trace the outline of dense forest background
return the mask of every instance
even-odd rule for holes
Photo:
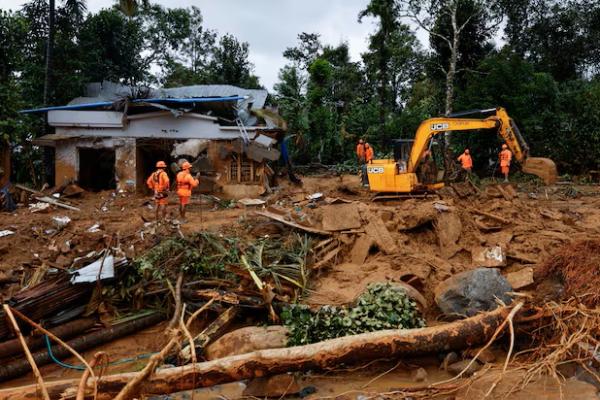
[[[410,138],[422,119],[461,110],[504,106],[519,125],[534,155],[554,158],[561,173],[577,174],[600,168],[600,4],[599,0],[371,0],[357,18],[375,18],[378,26],[368,38],[369,46],[359,62],[351,61],[348,44],[323,43],[318,33],[299,32],[297,46],[281,50],[288,63],[281,71],[270,101],[287,121],[295,163],[340,163],[352,159],[355,140],[364,136],[380,154],[388,150],[392,138]],[[84,0],[30,0],[17,11],[0,11],[0,145],[11,145],[17,181],[40,181],[42,152],[29,144],[31,139],[48,132],[41,117],[19,115],[19,109],[64,104],[81,94],[85,83],[106,80],[133,85],[176,86],[207,83],[225,83],[250,88],[262,87],[247,56],[251,50],[243,39],[204,28],[200,8],[167,8],[145,1],[120,0],[111,8],[88,14]],[[457,134],[452,137],[450,150],[457,152],[467,145],[473,149],[476,167],[483,170],[499,149],[494,135]],[[424,49],[414,33],[415,26],[427,33],[430,45]]]

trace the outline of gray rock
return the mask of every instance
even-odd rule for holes
[[[412,371],[411,376],[412,380],[416,382],[422,382],[426,381],[428,377],[428,372],[422,367]]]
[[[435,300],[438,306],[446,316],[454,317],[459,316],[465,316],[469,317],[483,311],[489,311],[497,308],[496,297],[508,305],[512,300],[507,293],[512,291],[512,287],[504,276],[502,276],[499,270],[495,268],[478,268],[473,270],[463,272],[455,275],[439,284],[435,289]]]
[[[457,353],[455,352],[449,352],[444,358],[441,365],[440,364],[440,369],[447,371],[449,365],[459,361],[459,357]]]
[[[472,360],[468,359],[467,360],[463,360],[452,364],[448,366],[448,372],[452,374],[456,375],[460,373],[466,369],[464,376],[470,376],[481,369],[481,365],[476,361],[469,366],[470,361]]]

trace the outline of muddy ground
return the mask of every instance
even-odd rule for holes
[[[336,238],[340,251],[313,274],[310,287],[303,301],[314,305],[350,303],[372,282],[386,281],[407,282],[424,296],[426,303],[425,315],[429,325],[440,323],[440,313],[434,302],[434,287],[454,274],[479,266],[472,255],[487,247],[501,246],[506,256],[506,265],[500,268],[505,275],[536,267],[550,256],[560,246],[576,239],[600,237],[600,197],[596,186],[560,185],[545,187],[513,183],[514,195],[493,186],[453,191],[447,188],[435,196],[373,202],[371,193],[361,187],[357,176],[304,176],[302,187],[285,183],[265,198],[267,205],[293,210],[307,217],[304,223],[321,229],[324,225],[341,224]],[[53,268],[66,268],[74,258],[118,243],[125,255],[132,258],[156,244],[156,236],[147,234],[153,215],[151,203],[143,196],[103,192],[87,193],[67,201],[80,208],[79,212],[53,208],[45,212],[33,213],[26,207],[20,207],[15,213],[0,213],[0,229],[10,229],[16,234],[0,238],[0,296],[4,301],[21,289],[32,277],[36,269],[43,265]],[[421,365],[427,372],[426,383],[451,378],[448,373],[438,368],[440,360],[433,357],[426,359],[374,364],[363,368],[302,376],[303,386],[315,386],[317,391],[308,398],[334,397],[357,398],[357,393],[389,392],[415,383],[413,372]],[[202,230],[234,235],[255,236],[269,234],[269,220],[252,214],[257,208],[238,204],[229,209],[205,196],[194,199],[188,213],[188,221],[180,227],[183,236]],[[159,325],[100,347],[114,359],[143,355],[160,350],[164,341],[158,333],[164,328]],[[369,235],[364,221],[382,221],[393,242],[360,241]],[[216,389],[203,389],[201,398],[238,397],[241,392],[235,383]],[[49,365],[41,368],[44,377],[49,380],[80,376],[80,372]],[[108,373],[140,370],[144,366],[145,358],[109,368]],[[54,228],[52,217],[68,216],[72,222],[60,231]],[[31,375],[2,384],[1,388],[34,383]],[[304,200],[306,196],[321,192],[325,200],[310,203]],[[175,227],[167,226],[161,232],[165,235],[178,234]],[[170,213],[176,218],[175,197],[171,197]],[[531,292],[531,285],[519,290],[536,296],[545,295]],[[353,212],[360,221],[360,226],[353,227]],[[88,360],[99,349],[83,353]],[[96,232],[87,231],[95,224],[100,225]],[[334,215],[343,209],[335,207],[345,207],[341,217]],[[195,328],[196,333],[202,326],[201,322]],[[500,347],[498,359],[503,361]]]

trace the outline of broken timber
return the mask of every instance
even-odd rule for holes
[[[202,352],[207,345],[222,335],[226,329],[237,315],[239,311],[239,307],[233,306],[225,311],[215,320],[199,334],[194,339],[193,345],[198,353]],[[192,355],[190,345],[189,343],[180,351],[179,356],[184,360],[189,361]]]
[[[305,231],[311,233],[321,235],[331,235],[332,233],[330,232],[314,228],[298,224],[292,221],[286,220],[283,216],[266,211],[256,211],[255,214],[261,216],[269,218],[282,223],[291,227]]]
[[[44,197],[35,197],[36,200],[43,202],[73,211],[80,211],[80,209],[60,202],[54,199],[47,196],[42,196]]]
[[[289,372],[331,368],[343,364],[347,365],[360,363],[364,364],[373,360],[394,357],[411,357],[416,355],[446,351],[458,350],[484,343],[490,340],[511,311],[511,307],[502,307],[495,310],[462,320],[442,325],[426,328],[406,330],[388,330],[338,338],[309,345],[280,349],[261,350],[211,361],[160,370],[143,384],[143,395],[162,394],[253,378]],[[91,394],[96,381],[98,389],[98,399],[111,399],[132,379],[139,374],[134,372],[107,376],[97,379],[88,379],[86,390]],[[22,387],[0,390],[0,398],[7,400],[17,400],[36,399],[37,391],[36,384]],[[47,387],[51,397],[58,400],[64,391],[72,392],[77,390],[79,379],[47,382]]]

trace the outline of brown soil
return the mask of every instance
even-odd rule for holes
[[[471,249],[501,244],[508,256],[508,265],[501,270],[505,274],[530,266],[538,267],[558,249],[576,239],[592,239],[564,248],[542,268],[561,272],[565,283],[578,295],[591,288],[596,295],[600,240],[600,201],[593,187],[578,187],[581,196],[575,200],[564,197],[562,187],[541,188],[534,196],[523,190],[512,200],[485,194],[462,198],[448,194],[440,195],[442,210],[437,209],[432,199],[413,199],[371,203],[372,192],[361,188],[358,176],[305,176],[301,188],[283,180],[279,189],[265,198],[267,205],[278,204],[287,209],[294,209],[294,202],[305,200],[307,195],[320,192],[326,197],[353,201],[361,213],[363,241],[359,233],[334,234],[342,249],[331,263],[314,274],[310,290],[305,299],[308,304],[343,304],[353,301],[369,283],[379,281],[402,281],[410,284],[422,293],[429,305],[426,316],[430,323],[434,323],[438,314],[433,298],[433,290],[440,282],[457,273],[473,268]],[[111,237],[130,258],[156,244],[157,237],[176,233],[166,228],[157,235],[143,235],[145,221],[154,218],[147,197],[103,193],[84,193],[82,197],[71,201],[81,212],[53,209],[46,213],[32,213],[26,208],[19,208],[14,214],[1,213],[0,229],[12,229],[16,235],[0,238],[0,298],[7,299],[19,290],[41,264],[53,265],[88,252],[105,248]],[[271,235],[289,231],[289,227],[252,215],[252,207],[219,209],[204,200],[194,199],[188,211],[188,222],[180,228],[184,234],[205,230],[228,234],[255,236]],[[86,352],[87,360],[100,349],[110,352],[112,360],[159,350],[163,341],[162,327],[158,326]],[[335,212],[337,205],[310,207],[305,203],[299,208],[317,228],[322,229],[323,212]],[[323,379],[346,385],[349,379],[363,384],[374,378],[373,374],[361,372],[353,375],[343,373],[329,374]],[[80,372],[66,371],[54,365],[41,368],[48,380],[78,376]],[[52,216],[69,216],[72,220],[70,225],[58,233],[44,233],[52,226]],[[110,373],[140,369],[144,360],[109,369]],[[377,390],[382,391],[399,386],[386,377],[378,380]],[[328,395],[327,384],[314,376],[310,381],[322,389],[319,394]],[[7,387],[34,382],[32,376],[1,385]],[[473,209],[489,213],[509,222],[508,225],[478,214]],[[376,233],[364,228],[373,220],[379,220]],[[100,232],[88,234],[87,229],[98,222],[101,226]],[[339,386],[330,391],[330,395],[342,393]],[[173,203],[169,211],[175,216],[177,207]],[[391,238],[394,247],[388,248],[387,236]],[[341,224],[343,219],[326,219]],[[391,373],[388,377],[400,379],[398,375]],[[378,240],[368,239],[371,235],[379,236]],[[59,255],[61,246],[67,251]]]

